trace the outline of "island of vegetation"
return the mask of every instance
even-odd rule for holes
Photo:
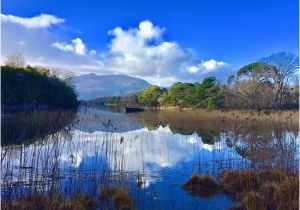
[[[1,80],[2,86],[1,91],[2,99],[1,103],[2,107],[2,111],[22,110],[33,109],[73,109],[77,107],[78,103],[76,94],[71,83],[72,77],[68,72],[53,68],[25,66],[24,58],[20,55],[14,55],[7,58],[5,66],[1,66]]]

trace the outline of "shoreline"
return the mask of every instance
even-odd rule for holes
[[[251,110],[229,109],[224,109],[222,110],[218,109],[212,110],[192,108],[185,108],[179,109],[179,107],[164,107],[154,108],[144,107],[146,112],[156,111],[161,112],[172,112],[176,113],[180,112],[192,118],[196,116],[203,118],[215,118],[221,121],[232,120],[239,121],[243,120],[255,122],[256,121],[264,121],[266,122],[271,121],[275,121],[285,123],[290,123],[294,124],[295,123],[299,124],[299,110],[259,110],[261,111],[255,110]]]

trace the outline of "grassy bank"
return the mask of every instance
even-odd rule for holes
[[[223,171],[222,170],[219,183],[211,176],[193,175],[183,186],[183,188],[192,194],[202,197],[210,197],[217,193],[221,193],[230,197],[235,203],[231,209],[239,209],[252,210],[257,209],[262,210],[266,210],[270,209],[275,210],[292,210],[299,209],[299,180],[296,174],[278,169],[267,169],[253,170],[248,169],[244,170]]]
[[[222,121],[232,120],[263,121],[276,121],[293,123],[298,124],[299,122],[299,110],[263,110],[259,111],[255,110],[230,110],[226,109],[222,110],[209,110],[205,109],[185,108],[181,108],[172,106],[174,107],[145,107],[145,109],[150,111],[153,110],[172,113],[173,112],[179,112],[184,113],[184,117],[188,117],[191,120],[198,119],[200,116],[202,119],[207,118],[211,119],[214,118],[218,119]]]

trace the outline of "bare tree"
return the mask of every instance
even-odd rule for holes
[[[50,77],[54,77],[62,81],[66,84],[70,86],[74,86],[72,85],[72,81],[74,77],[74,73],[66,69],[64,69],[57,67],[38,66],[37,66],[33,67],[38,70],[41,73],[45,74]]]
[[[25,67],[26,63],[24,58],[22,54],[20,53],[17,53],[10,55],[6,57],[5,64],[7,66],[15,68],[21,68]]]
[[[273,85],[275,92],[275,96],[274,98],[276,107],[280,107],[282,104],[284,90],[296,76],[296,72],[299,67],[299,57],[291,53],[280,52],[271,55],[268,57],[263,58],[258,62],[253,63],[245,66],[240,69],[237,73],[239,79],[245,78],[247,80],[252,80],[258,82],[258,83],[263,82],[269,82]]]
[[[267,71],[265,71],[267,77],[274,83],[275,91],[275,103],[281,106],[285,86],[289,85],[292,79],[296,78],[296,73],[299,68],[299,57],[291,53],[280,52],[271,55],[260,60],[268,65],[272,68],[267,68]]]
[[[240,80],[242,81],[237,81],[237,82],[234,87],[228,89],[225,99],[225,106],[232,108],[253,109],[268,109],[272,107],[273,99],[274,99],[274,95],[272,91],[272,87],[270,83],[266,82],[258,82],[254,80]]]
[[[74,73],[66,69],[62,69],[57,67],[52,67],[50,68],[49,69],[49,75],[53,77],[55,77],[65,82],[65,84],[70,85],[68,86],[73,86],[72,83],[72,81],[74,77]]]
[[[50,75],[50,71],[48,67],[39,65],[33,67],[38,71],[43,74],[46,74],[48,77]]]

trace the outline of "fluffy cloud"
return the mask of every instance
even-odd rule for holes
[[[68,52],[73,52],[80,55],[85,55],[86,53],[86,47],[82,40],[80,38],[76,38],[74,39],[73,39],[71,44],[67,44],[58,42],[53,43],[52,46],[57,48],[63,51]]]
[[[139,25],[138,35],[143,38],[148,39],[156,38],[160,38],[160,37],[165,29],[160,28],[156,26],[153,26],[153,23],[147,20],[142,22]]]
[[[167,86],[174,82],[178,81],[195,82],[200,81],[206,76],[218,76],[227,75],[230,65],[224,62],[215,59],[203,60],[196,56],[191,50],[183,48],[175,41],[166,41],[163,36],[166,29],[154,25],[151,21],[147,20],[140,22],[136,28],[131,28],[125,29],[120,27],[116,27],[107,33],[112,38],[108,45],[108,49],[104,51],[96,52],[96,50],[88,48],[81,38],[75,37],[69,41],[59,39],[63,33],[68,33],[62,29],[58,32],[49,26],[63,22],[65,20],[49,15],[45,14],[30,18],[24,18],[20,17],[8,18],[10,15],[3,15],[2,22],[2,49],[3,57],[15,52],[22,52],[29,64],[35,65],[45,65],[66,68],[76,73],[85,73],[92,72],[100,74],[127,74],[145,79],[152,83]],[[40,17],[43,21],[37,21]]]
[[[213,59],[211,59],[211,60],[203,62],[202,64],[204,68],[208,71],[213,71],[223,66],[224,66],[228,65],[226,63],[221,61],[219,62]]]
[[[222,61],[217,61],[213,59],[211,59],[207,61],[203,61],[196,66],[190,66],[186,69],[192,74],[195,74],[199,72],[200,70],[201,74],[205,74],[213,72],[221,68],[227,67],[228,65],[228,64]]]
[[[139,28],[124,30],[118,26],[108,34],[114,36],[109,46],[109,50],[103,53],[102,58],[104,65],[121,73],[131,74],[139,76],[152,76],[159,77],[163,75],[172,75],[171,71],[177,69],[184,61],[188,59],[186,52],[182,49],[181,49],[177,43],[173,42],[160,41],[162,38],[163,29],[153,25],[150,21],[144,21],[139,24]]]
[[[55,16],[47,14],[41,14],[38,16],[27,18],[10,15],[1,14],[1,21],[8,22],[10,22],[21,25],[27,28],[45,28],[56,24],[63,23],[64,21],[64,19],[58,18]]]
[[[224,70],[230,66],[225,62],[212,59],[205,61],[206,60],[201,61],[189,50],[180,47],[178,43],[171,41],[163,41],[163,34],[166,29],[154,25],[150,21],[146,20],[141,22],[138,28],[122,29],[121,27],[117,27],[108,33],[113,37],[109,46],[109,51],[102,53],[102,65],[115,71],[121,73],[129,74],[145,78],[152,82],[162,84],[169,84],[175,81],[199,81],[205,75],[216,72],[219,70]]]

